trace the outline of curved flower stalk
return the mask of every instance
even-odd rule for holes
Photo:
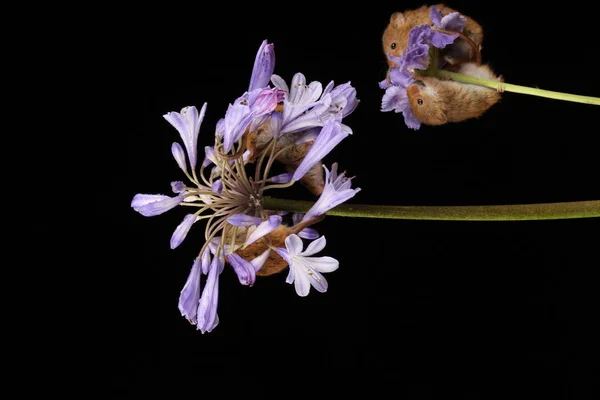
[[[319,81],[308,83],[301,73],[295,74],[289,87],[280,76],[273,75],[275,59],[274,46],[264,40],[257,53],[248,89],[229,106],[224,116],[217,122],[213,146],[205,146],[203,157],[198,154],[198,138],[207,108],[206,102],[199,111],[195,106],[184,107],[178,112],[169,112],[163,116],[179,133],[183,146],[175,141],[171,148],[173,157],[188,181],[171,181],[172,196],[161,194],[136,194],[130,206],[144,216],[157,216],[180,206],[189,210],[173,232],[170,243],[172,249],[178,248],[197,223],[205,223],[203,245],[194,261],[188,278],[180,294],[179,309],[182,315],[203,333],[212,331],[218,324],[219,279],[227,264],[231,266],[242,285],[253,286],[258,277],[277,273],[289,267],[288,283],[294,283],[299,296],[306,296],[311,283],[321,293],[327,289],[326,279],[320,274],[337,270],[338,262],[330,257],[309,257],[325,247],[325,238],[309,227],[324,218],[327,211],[353,197],[360,189],[351,189],[351,179],[337,173],[337,162],[332,165],[331,172],[321,163],[327,154],[353,131],[341,121],[359,104],[355,89],[348,83],[336,86],[331,81],[324,89]],[[290,187],[300,180],[313,194],[320,195],[319,200],[307,214],[278,212],[264,207],[265,192]],[[275,163],[283,164],[288,173],[272,172]],[[302,239],[313,240],[302,253]]]

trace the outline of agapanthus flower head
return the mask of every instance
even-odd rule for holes
[[[330,272],[338,267],[337,261],[329,257],[310,257],[325,246],[325,239],[311,226],[322,219],[327,210],[347,200],[361,189],[350,189],[350,179],[337,174],[337,164],[333,165],[331,172],[322,166],[322,159],[353,131],[341,121],[360,104],[350,82],[335,86],[332,80],[324,89],[319,81],[307,84],[303,74],[295,74],[290,88],[278,75],[272,75],[275,57],[272,44],[264,40],[257,54],[248,90],[230,104],[224,116],[216,124],[213,144],[202,149],[202,162],[198,163],[197,141],[207,107],[206,102],[199,112],[194,106],[185,107],[179,112],[169,112],[163,116],[180,134],[183,144],[173,142],[171,149],[174,159],[186,178],[170,182],[174,196],[159,194],[136,194],[130,206],[144,216],[156,216],[182,206],[185,210],[180,223],[174,228],[170,242],[171,249],[179,248],[184,240],[194,234],[197,225],[204,224],[204,242],[194,261],[188,278],[180,294],[179,307],[181,314],[203,333],[212,331],[219,323],[218,313],[219,279],[227,263],[235,273],[242,285],[253,286],[259,276],[268,276],[290,267],[288,282],[294,281],[299,295],[308,295],[307,282],[323,292],[328,285],[319,272]],[[320,195],[314,207],[305,214],[282,212],[265,208],[265,192],[294,185],[298,180],[314,194]],[[282,164],[288,172],[271,173],[275,163]],[[314,241],[302,252],[301,238]]]
[[[432,48],[442,49],[454,42],[459,34],[463,29],[467,18],[456,12],[443,16],[435,6],[431,6],[430,15],[434,27],[426,24],[416,26],[410,31],[408,43],[404,52],[399,58],[389,55],[397,66],[390,69],[388,76],[385,80],[379,83],[380,88],[386,89],[382,99],[381,112],[393,111],[403,114],[405,123],[410,128],[416,130],[420,128],[421,124],[410,107],[406,90],[410,86],[416,82],[414,76],[415,70],[427,70],[430,65],[430,55]]]

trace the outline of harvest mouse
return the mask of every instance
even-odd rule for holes
[[[410,106],[416,117],[423,123],[429,125],[440,125],[450,122],[458,122],[472,118],[477,118],[500,100],[502,89],[497,90],[475,85],[462,83],[430,77],[415,76],[416,83],[407,87],[407,94]],[[485,79],[503,81],[502,76],[497,77],[488,65],[469,62],[462,64],[458,67],[458,73]]]
[[[390,54],[396,57],[400,57],[406,48],[408,43],[410,31],[415,27],[424,24],[432,25],[433,23],[430,16],[431,6],[423,6],[417,9],[400,12],[394,12],[390,18],[390,21],[383,34],[382,40],[383,50],[390,68],[397,66],[390,58]],[[442,53],[442,57],[450,64],[457,64],[468,61],[473,61],[481,49],[481,44],[483,40],[483,31],[481,26],[476,21],[465,15],[467,19],[461,37],[466,40],[458,40]],[[442,4],[434,5],[444,16],[448,14],[457,11]]]

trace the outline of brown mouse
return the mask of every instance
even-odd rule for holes
[[[433,23],[430,17],[431,6],[423,6],[417,9],[393,13],[391,17],[388,25],[384,31],[382,39],[383,50],[390,68],[397,66],[390,58],[390,54],[395,57],[400,57],[406,48],[408,41],[410,32],[414,27],[425,24],[432,25]],[[467,18],[462,35],[474,43],[468,43],[463,40],[457,40],[442,56],[451,64],[474,60],[475,56],[472,47],[474,44],[480,51],[483,38],[483,29],[478,23],[468,16],[464,15]],[[444,16],[448,14],[457,11],[442,4],[434,5]]]
[[[502,89],[497,90],[476,85],[461,83],[449,80],[441,80],[436,78],[416,76],[417,82],[407,87],[407,94],[410,106],[417,119],[427,125],[440,125],[450,122],[458,122],[473,118],[477,118],[500,100]],[[485,79],[503,81],[502,76],[496,76],[490,67],[484,64],[470,63],[461,64],[458,68],[459,73]]]

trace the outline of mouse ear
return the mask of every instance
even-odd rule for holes
[[[394,13],[393,13],[390,19],[390,23],[398,27],[406,22],[406,19],[404,15],[400,12],[396,12]]]

